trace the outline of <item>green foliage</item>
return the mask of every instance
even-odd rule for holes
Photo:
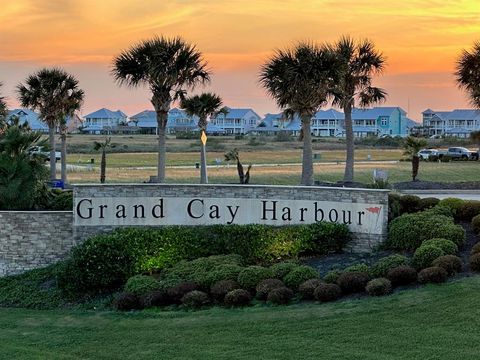
[[[480,201],[472,200],[467,200],[463,202],[463,203],[457,210],[456,218],[459,220],[464,221],[471,221],[475,216],[480,215]]]
[[[421,269],[426,268],[431,266],[433,261],[439,257],[445,255],[442,249],[436,246],[432,245],[422,245],[415,251],[412,262],[416,268]]]
[[[389,222],[401,215],[401,208],[400,201],[401,195],[397,193],[391,192],[388,195],[388,218]]]
[[[370,279],[369,275],[365,273],[359,272],[351,272],[349,273],[344,273],[339,276],[337,280],[337,284],[341,287],[342,291],[347,294],[352,293],[363,292],[367,283]]]
[[[388,272],[392,269],[402,265],[406,265],[409,263],[409,259],[405,256],[397,254],[395,254],[379,259],[377,263],[375,263],[371,270],[372,277],[382,277],[386,276]]]
[[[457,253],[458,253],[458,247],[453,241],[442,238],[433,238],[435,239],[430,239],[423,242],[421,246],[427,246],[432,245],[439,248],[443,251],[445,255],[453,255]]]
[[[317,222],[307,226],[303,226],[298,229],[301,235],[299,235],[303,240],[303,247],[302,252],[316,255],[327,254],[332,251],[341,252],[344,248],[351,240],[351,234],[347,226],[343,224],[330,223],[326,222]]]
[[[342,290],[341,290],[340,286],[339,286],[335,284],[320,284],[314,291],[314,295],[315,299],[320,301],[323,302],[327,302],[334,301],[340,298],[342,294]]]
[[[267,297],[270,291],[277,288],[284,287],[286,287],[285,286],[281,280],[275,279],[267,279],[260,281],[256,287],[256,298],[260,300],[266,300]]]
[[[52,199],[50,199],[45,210],[60,211],[71,211],[73,208],[73,191],[66,191],[56,192],[52,191]]]
[[[224,264],[217,266],[210,272],[205,276],[206,281],[201,283],[210,286],[218,281],[225,280],[236,280],[239,274],[242,270],[241,266],[233,264]]]
[[[452,241],[459,246],[464,243],[466,235],[462,227],[453,223],[453,219],[445,216],[439,215],[434,216],[427,211],[419,213],[403,215],[393,220],[390,225],[386,246],[390,248],[402,250],[415,250],[423,241],[435,238],[444,238]]]
[[[425,198],[421,198],[419,203],[419,207],[420,211],[422,211],[430,209],[438,205],[439,201],[441,201],[437,198],[429,197]]]
[[[386,278],[377,278],[368,282],[365,289],[367,293],[371,296],[382,296],[390,294],[392,291],[392,285],[390,281]]]
[[[225,295],[224,302],[225,306],[230,307],[245,306],[249,304],[252,299],[252,297],[249,291],[242,289],[236,289],[229,292]]]
[[[249,289],[255,289],[257,285],[263,280],[270,278],[272,278],[273,274],[271,270],[267,268],[259,266],[249,266],[241,271],[238,276],[237,280],[240,285],[244,288]]]
[[[113,302],[113,306],[116,310],[121,311],[127,311],[134,310],[142,308],[141,307],[138,297],[132,294],[124,292],[123,292],[116,295]]]
[[[194,291],[189,292],[182,297],[181,301],[184,306],[190,308],[194,309],[198,309],[206,305],[210,302],[208,294],[202,291],[196,290],[192,290]]]
[[[200,290],[200,286],[197,284],[193,282],[182,282],[172,287],[167,289],[167,294],[171,302],[179,304],[184,296],[188,293],[196,290]]]
[[[336,283],[338,278],[343,272],[339,270],[333,270],[329,272],[323,277],[323,280],[327,283]]]
[[[420,211],[421,207],[421,198],[417,196],[413,195],[403,195],[405,196],[401,196],[399,200],[400,204],[400,212],[401,214],[408,213],[414,213]]]
[[[437,205],[432,208],[428,209],[423,212],[423,214],[427,214],[431,216],[434,216],[439,215],[448,217],[453,218],[453,213],[452,209],[446,206],[438,205]]]
[[[363,272],[369,274],[370,274],[371,270],[370,266],[364,263],[357,263],[359,264],[354,264],[349,266],[342,271],[343,273],[350,272]]]
[[[320,278],[317,270],[309,266],[299,266],[290,272],[283,278],[283,282],[284,282],[286,286],[292,289],[297,290],[300,285],[307,280],[311,279]]]
[[[282,262],[271,265],[270,268],[272,270],[274,278],[281,279],[283,279],[288,273],[300,265],[296,262],[290,261],[284,261],[286,262]]]
[[[418,275],[418,280],[421,284],[430,283],[442,283],[446,281],[447,279],[447,273],[443,268],[439,267],[429,267],[420,271]]]
[[[474,272],[480,273],[480,253],[474,253],[469,257],[469,261],[470,269]]]
[[[212,285],[210,292],[212,296],[215,300],[219,302],[223,302],[226,294],[231,291],[240,288],[240,286],[236,281],[230,280],[221,280]]]
[[[472,219],[471,224],[474,232],[478,235],[480,235],[480,215],[477,215]]]
[[[175,138],[178,139],[190,139],[188,140],[194,139],[198,139],[199,137],[199,136],[198,132],[190,131],[176,131],[175,134]]]
[[[446,256],[441,256],[434,260],[432,264],[434,266],[440,267],[444,269],[447,273],[449,276],[453,275],[462,271],[463,265],[462,261],[458,256],[450,255],[444,255]]]
[[[397,286],[408,285],[417,281],[417,271],[413,267],[402,265],[389,270],[386,277],[390,280],[393,286]]]
[[[456,217],[459,210],[463,204],[464,200],[456,198],[446,198],[441,200],[438,204],[439,206],[443,206],[447,207],[451,209],[454,217]]]
[[[129,278],[126,283],[124,287],[124,291],[132,294],[138,297],[145,295],[155,290],[159,290],[159,284],[157,280],[150,276],[140,275],[136,275]]]
[[[140,297],[139,301],[142,308],[146,308],[157,307],[168,305],[170,304],[170,301],[167,292],[164,290],[155,290]]]
[[[314,297],[314,292],[317,287],[324,283],[325,282],[320,279],[309,279],[303,283],[299,286],[298,291],[302,296],[303,299],[313,299]]]
[[[285,305],[289,303],[293,297],[294,296],[294,292],[290,289],[286,287],[280,287],[272,289],[268,294],[267,299],[268,302],[278,305]]]

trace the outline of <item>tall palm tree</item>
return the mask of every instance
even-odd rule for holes
[[[273,98],[288,118],[292,118],[296,115],[300,117],[302,126],[303,142],[301,185],[309,186],[313,184],[313,166],[311,132],[311,120],[315,113],[326,103],[329,78],[329,72],[332,68],[332,58],[330,52],[323,47],[313,44],[302,42],[290,49],[276,51],[274,55],[262,66],[260,76],[260,83]]]
[[[210,74],[206,67],[206,63],[203,59],[201,54],[194,45],[189,44],[179,37],[172,38],[160,37],[155,37],[149,40],[145,40],[122,52],[114,60],[112,74],[120,85],[135,87],[147,84],[152,94],[151,102],[156,112],[158,132],[158,173],[157,182],[165,182],[166,148],[166,127],[171,104],[185,94],[186,89],[193,89],[196,85],[210,81]]]
[[[199,118],[198,125],[201,137],[206,136],[207,120],[209,116],[216,114],[221,111],[222,99],[217,95],[213,93],[202,93],[202,94],[189,97],[182,99],[180,107],[185,110],[188,115],[192,116],[196,116]],[[202,140],[200,159],[200,167],[201,171],[200,182],[204,184],[208,183],[206,153],[206,147]]]
[[[478,131],[472,131],[470,134],[470,139],[476,144],[478,148],[478,153],[480,157],[480,130],[476,130]]]
[[[79,88],[77,79],[62,69],[58,68],[44,68],[29,76],[25,81],[25,85],[19,84],[17,88],[21,105],[39,112],[40,119],[48,125],[49,129],[50,157],[50,178],[55,180],[56,176],[55,137],[56,130],[60,123],[64,118],[80,108],[83,102],[84,92]],[[66,169],[66,146],[62,151],[62,162],[65,171]]]
[[[0,133],[2,132],[2,128],[3,130],[6,126],[6,120],[8,113],[7,105],[4,97],[0,96]],[[3,85],[0,81],[0,89]]]
[[[418,152],[427,145],[427,141],[425,139],[413,137],[414,136],[408,136],[404,141],[403,145],[404,151],[404,155],[410,157],[412,162],[412,180],[415,181],[418,174],[420,159],[418,155]]]
[[[471,103],[474,107],[480,109],[480,41],[475,42],[471,51],[463,50],[457,61],[455,74],[457,83],[459,87],[467,92]]]
[[[106,154],[108,149],[110,148],[114,148],[115,146],[116,145],[111,143],[111,137],[105,137],[105,139],[101,142],[94,141],[94,150],[97,151],[101,151],[101,155],[100,174],[100,181],[102,184],[105,183],[106,175]]]
[[[352,119],[352,110],[357,104],[361,107],[366,107],[385,100],[386,94],[384,90],[372,86],[372,79],[373,75],[382,72],[385,66],[385,59],[383,55],[375,49],[373,42],[366,40],[358,42],[347,36],[342,36],[338,42],[331,47],[331,51],[335,54],[336,61],[335,68],[335,78],[332,83],[331,92],[333,99],[333,104],[343,109],[345,118],[346,144],[346,163],[344,177],[344,182],[352,182],[354,178],[354,139]]]

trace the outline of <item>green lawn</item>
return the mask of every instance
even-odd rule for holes
[[[13,309],[0,309],[0,359],[7,359],[353,359],[423,359],[479,359],[480,309],[477,302],[480,291],[480,275],[442,285],[433,285],[414,290],[408,290],[383,298],[366,298],[329,304],[296,305],[287,307],[271,307],[263,306],[232,310],[217,308],[195,312],[172,311],[125,314],[108,312],[48,311]]]

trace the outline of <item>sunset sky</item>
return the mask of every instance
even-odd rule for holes
[[[307,0],[299,1],[265,0],[235,0],[225,1],[203,0],[49,0],[2,0],[0,16],[0,81],[4,83],[2,90],[11,108],[18,106],[14,87],[29,74],[43,66],[61,66],[76,76],[86,93],[86,100],[81,114],[86,114],[99,108],[121,109],[129,115],[151,107],[146,89],[118,88],[109,73],[113,56],[140,40],[154,35],[181,36],[199,47],[213,72],[213,81],[206,89],[218,92],[223,98],[226,105],[233,107],[252,107],[261,115],[279,110],[258,85],[259,67],[275,49],[289,46],[298,40],[312,40],[320,43],[334,41],[343,34],[372,39],[388,60],[386,72],[375,80],[375,84],[386,89],[389,95],[386,105],[397,105],[409,111],[409,117],[420,121],[422,111],[429,107],[438,110],[469,107],[465,95],[456,88],[452,74],[457,57],[463,48],[470,48],[475,40],[480,40],[480,2],[476,0],[407,0],[403,1],[373,0]]]

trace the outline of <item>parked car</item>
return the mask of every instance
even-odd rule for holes
[[[477,152],[471,151],[466,148],[462,147],[451,147],[446,151],[440,151],[438,155],[440,159],[441,158],[446,155],[450,157],[453,160],[478,160],[479,158],[479,153]]]
[[[431,157],[440,155],[439,154],[439,151],[436,149],[423,149],[418,152],[418,155],[421,160],[430,160]]]
[[[50,151],[48,151],[44,149],[41,147],[34,147],[32,150],[32,154],[40,154],[44,156],[46,161],[50,161]],[[57,161],[60,161],[61,159],[61,152],[57,151],[55,151],[55,157]]]

